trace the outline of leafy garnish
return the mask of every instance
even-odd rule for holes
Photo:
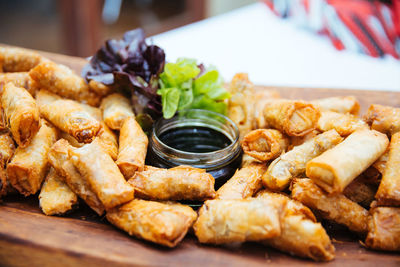
[[[224,100],[228,99],[230,95],[223,86],[223,81],[218,72],[215,68],[205,69],[203,65],[198,65],[195,59],[181,58],[174,63],[168,63],[165,65],[164,72],[160,74],[160,89],[156,92],[162,97],[162,109],[164,118],[171,118],[178,111],[192,108],[205,109],[224,114],[227,112],[227,106]]]
[[[162,108],[160,96],[156,93],[159,87],[159,74],[163,71],[165,62],[165,53],[160,47],[153,45],[147,45],[145,41],[145,36],[142,29],[138,29],[126,32],[121,40],[112,39],[107,41],[95,54],[84,68],[82,74],[87,81],[94,80],[109,86],[113,86],[119,89],[123,89],[131,93],[133,106],[136,114],[148,113],[155,118],[160,117]]]

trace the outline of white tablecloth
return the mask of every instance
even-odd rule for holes
[[[400,62],[390,57],[382,59],[373,58],[365,55],[335,50],[328,39],[297,27],[292,22],[275,17],[263,3],[257,3],[230,12],[151,37],[149,41],[164,48],[169,61],[174,61],[180,57],[188,57],[195,58],[204,63],[215,65],[221,72],[226,81],[230,80],[236,72],[247,72],[254,83],[266,85],[360,89],[400,91]]]

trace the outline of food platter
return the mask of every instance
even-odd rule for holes
[[[19,197],[6,197],[4,202],[0,207],[0,262],[5,265],[18,266],[30,266],[35,265],[52,266],[56,265],[65,266],[81,265],[92,266],[96,265],[131,266],[190,265],[196,266],[205,265],[209,266],[218,265],[240,266],[245,265],[260,266],[265,264],[280,265],[287,265],[314,264],[313,262],[293,257],[256,243],[247,243],[242,245],[218,247],[200,245],[192,234],[188,235],[179,246],[174,249],[168,249],[140,240],[135,239],[116,229],[103,218],[99,218],[89,209],[82,211],[76,211],[63,217],[48,217],[42,214],[38,206],[37,196],[29,197],[28,201]],[[380,264],[387,266],[399,266],[400,258],[396,253],[384,253],[366,250],[353,234],[342,228],[329,229],[336,250],[336,257],[334,261],[324,264],[337,265],[361,265],[366,266]],[[365,112],[369,104],[374,103],[399,107],[400,93],[356,90],[342,90],[307,88],[295,88],[258,86],[256,90],[275,89],[284,97],[292,99],[310,99],[333,96],[350,95],[357,97],[361,105],[361,113]],[[84,59],[46,53],[42,54],[58,63],[67,65],[79,73],[86,62]]]

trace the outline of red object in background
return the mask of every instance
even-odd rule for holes
[[[268,7],[277,15],[283,17],[294,17],[294,20],[320,33],[328,36],[335,48],[339,50],[346,49],[357,52],[365,53],[374,57],[382,57],[385,55],[390,55],[395,58],[400,59],[400,0],[394,0],[389,3],[384,3],[380,1],[354,0],[264,0]]]

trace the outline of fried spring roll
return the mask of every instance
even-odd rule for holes
[[[88,84],[90,89],[97,94],[101,96],[104,96],[110,94],[113,90],[113,88],[104,84],[100,82],[94,81],[96,80],[91,80]]]
[[[359,175],[364,171],[383,154],[386,150],[389,142],[387,136],[374,130],[363,129],[356,131],[349,136],[341,143],[308,162],[306,168],[307,177],[311,178],[316,184],[320,186],[329,193],[339,193]]]
[[[26,196],[34,194],[39,190],[49,168],[48,159],[48,154],[52,145],[56,142],[58,135],[57,130],[49,124],[43,120],[41,123],[42,124],[38,132],[27,147],[18,147],[11,161],[7,167],[7,174],[11,184],[16,189],[22,194]]]
[[[88,182],[81,175],[72,163],[71,158],[70,152],[71,148],[69,145],[67,140],[61,139],[51,147],[48,157],[50,163],[60,176],[60,177],[69,187],[72,191],[85,201],[88,206],[94,210],[97,214],[101,216],[104,212],[104,207],[102,203],[95,193],[92,190]]]
[[[15,141],[19,146],[24,147],[28,146],[32,139],[39,130],[39,110],[33,97],[23,88],[15,86],[11,83],[5,85],[1,94],[1,106],[4,111],[5,118]]]
[[[242,137],[246,134],[253,129],[254,119],[254,111],[252,105],[250,104],[255,102],[254,94],[255,92],[253,83],[250,82],[246,73],[237,73],[233,78],[230,84],[229,89],[230,94],[231,92],[231,97],[228,102],[228,117],[237,125],[239,129],[240,135]]]
[[[200,243],[219,244],[250,241],[259,241],[279,236],[281,233],[279,218],[279,209],[280,203],[262,199],[248,198],[250,199],[232,200],[221,200],[219,199],[206,201],[199,211],[199,216],[194,225],[194,231]]]
[[[274,193],[264,190],[257,194],[257,198],[262,198],[269,199],[272,201],[278,201],[282,198],[287,199],[284,203],[280,217],[281,233],[279,236],[263,241],[263,243],[293,255],[306,258],[310,258],[316,261],[328,261],[333,259],[335,255],[335,249],[331,242],[331,241],[325,230],[320,223],[317,222],[311,210],[299,202],[277,193]]]
[[[143,131],[140,125],[136,121],[134,117],[127,117],[123,123],[120,131],[118,157],[116,162],[121,172],[122,172],[126,179],[130,178],[134,175],[136,171],[141,171],[144,169],[144,165],[147,152],[148,140],[147,135]]]
[[[359,102],[357,100],[354,96],[346,96],[342,97],[333,97],[318,99],[311,101],[311,103],[315,105],[322,111],[331,111],[345,114],[349,113],[354,115],[358,115],[360,108]]]
[[[258,191],[262,188],[262,184],[261,175],[265,172],[266,168],[265,164],[259,163],[253,163],[236,171],[234,175],[221,187],[220,187],[216,193],[216,199],[243,199],[249,197],[251,197]]]
[[[14,142],[9,132],[4,132],[0,134],[0,197],[4,196],[5,195],[9,192],[12,187],[7,177],[5,169],[6,165],[13,155],[15,150],[15,147]]]
[[[110,223],[134,236],[162,245],[169,247],[174,247],[182,240],[197,217],[197,213],[188,206],[170,202],[164,203],[135,199],[106,213],[107,219]]]
[[[267,126],[263,113],[266,104],[268,104],[271,100],[272,99],[276,99],[280,98],[280,96],[278,92],[273,90],[267,90],[263,89],[265,90],[259,90],[259,91],[255,93],[255,99],[254,118],[253,128],[256,129],[260,129],[267,128]]]
[[[289,139],[279,131],[274,129],[258,129],[250,132],[244,136],[241,142],[241,145],[244,152],[245,153],[260,161],[265,162],[269,160],[274,159],[284,152],[287,148],[289,144]]]
[[[77,205],[78,201],[77,195],[73,192],[63,180],[56,172],[54,168],[50,168],[50,170],[42,186],[41,191],[39,195],[39,205],[41,209],[45,215],[58,215],[63,214],[73,209],[74,206]]]
[[[340,143],[344,139],[334,130],[330,130],[330,131],[320,134],[301,145],[294,147],[291,151],[287,152],[276,159],[270,164],[267,170],[262,177],[264,186],[274,191],[281,191],[288,186],[292,178],[297,176],[305,172],[307,162],[308,162],[322,153]]]
[[[346,197],[355,202],[368,209],[373,201],[375,197],[375,194],[377,189],[375,185],[370,185],[363,174],[357,178],[350,183],[344,190],[343,193]]]
[[[400,208],[388,207],[378,207],[370,210],[371,215],[369,219],[368,226],[368,234],[365,243],[368,248],[377,250],[396,251],[400,251]]]
[[[321,112],[321,116],[318,121],[317,128],[319,131],[324,132],[329,130],[334,129],[342,136],[346,136],[352,133],[358,129],[364,128],[368,128],[368,126],[365,122],[351,114],[344,114],[330,111]]]
[[[382,179],[375,197],[377,201],[378,205],[387,206],[400,206],[400,168],[400,132],[399,132],[392,135],[390,145],[388,159],[385,169],[382,176]]]
[[[189,166],[180,166],[169,169],[158,168],[149,166],[145,166],[144,171],[136,172],[134,175],[128,182],[134,186],[136,196],[143,199],[160,200],[203,200],[215,198],[214,184],[215,182],[214,178],[203,169],[194,168]]]
[[[46,104],[40,106],[40,111],[41,115],[52,123],[57,127],[63,131],[71,135],[75,138],[80,142],[84,143],[88,143],[92,142],[94,138],[97,134],[101,126],[99,121],[94,118],[78,103],[74,101],[70,100],[57,100],[50,103]]]
[[[108,210],[127,202],[133,199],[134,195],[134,190],[132,186],[127,183],[117,166],[109,155],[103,151],[100,145],[92,143],[79,148],[72,149],[71,154],[71,158],[72,162],[83,178],[87,180],[92,190],[97,196],[103,204],[106,210]]]
[[[131,104],[129,99],[122,95],[118,93],[114,93],[102,99],[101,106],[100,106],[103,111],[103,119],[107,126],[114,130],[120,130],[122,126],[125,119],[129,117],[134,117],[134,114],[132,110]]]
[[[299,136],[301,137],[295,136],[288,137],[290,138],[290,144],[288,148],[288,151],[292,149],[294,148],[292,147],[298,146],[303,144],[307,141],[315,137],[320,134],[322,133],[317,130],[314,130],[304,136]]]
[[[4,47],[0,47],[0,72],[26,72],[36,66],[41,61],[41,57],[38,53],[31,51],[19,48]]]
[[[293,180],[291,197],[296,200],[299,201],[313,210],[318,212],[324,219],[331,220],[339,224],[345,225],[352,231],[362,234],[367,233],[368,211],[356,203],[347,198],[343,194],[329,195],[321,189],[309,179],[304,178],[302,179],[295,179]]]
[[[286,134],[290,136],[303,136],[314,130],[316,128],[318,120],[320,116],[320,111],[311,104],[303,101],[299,101],[283,99],[279,99],[268,102],[264,109],[264,115],[267,126],[277,129]]]
[[[14,84],[16,86],[25,88],[33,97],[35,94],[37,89],[37,85],[36,84],[30,77],[28,72],[15,72],[11,73],[0,73],[0,89],[10,82]]]
[[[384,174],[383,173],[386,168],[386,166],[388,159],[389,155],[389,151],[387,148],[387,150],[382,156],[378,158],[378,160],[373,163],[372,167],[377,170],[380,174]]]
[[[63,65],[59,65],[53,62],[47,61],[41,63],[34,68],[29,72],[31,78],[41,86],[39,87],[46,89],[63,97],[76,100],[80,102],[88,104],[94,106],[98,106],[100,102],[100,96],[93,92],[81,77],[73,73],[73,71],[67,67]]]
[[[397,108],[375,104],[372,104],[367,111],[366,116],[365,114],[364,119],[371,127],[373,129],[386,134],[391,135],[395,133],[400,131],[400,108]]]

